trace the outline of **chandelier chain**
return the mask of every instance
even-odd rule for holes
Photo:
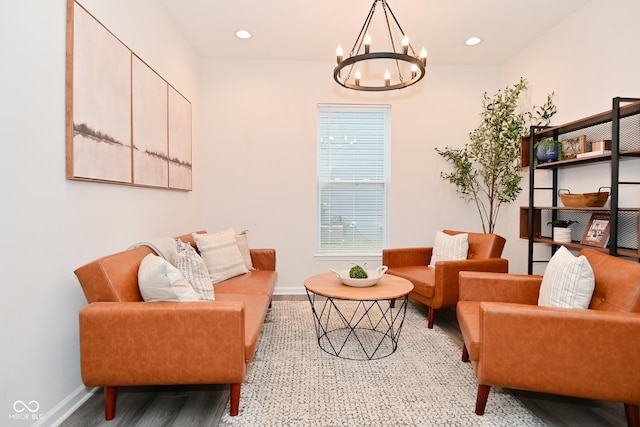
[[[376,3],[381,0],[376,0],[373,4],[356,40],[355,41],[350,53],[350,56],[354,56],[360,49],[364,40],[364,35],[368,30],[371,20],[375,11]]]
[[[386,1],[382,0],[383,10],[384,14],[388,32],[391,46],[393,52],[397,51],[396,50],[395,44],[390,23],[389,24],[389,19],[388,15],[387,10],[389,10],[399,29],[403,37],[405,36],[404,31],[403,31],[390,8],[387,7]],[[395,59],[396,68],[398,73],[400,83],[404,83],[404,80],[398,59]]]

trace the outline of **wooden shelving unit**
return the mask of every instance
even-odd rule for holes
[[[581,237],[589,221],[591,214],[595,212],[610,212],[611,224],[611,233],[608,247],[595,249],[617,256],[633,257],[640,260],[640,207],[620,208],[619,203],[620,184],[640,184],[640,182],[619,182],[621,160],[640,157],[640,98],[614,98],[612,110],[591,116],[559,126],[541,129],[532,127],[530,135],[521,140],[521,166],[529,169],[530,188],[529,193],[529,205],[520,209],[520,237],[528,240],[528,273],[532,274],[534,262],[546,262],[547,260],[533,260],[534,243],[550,245],[552,254],[561,245],[578,250],[588,246],[580,244]],[[606,163],[610,165],[610,184],[611,192],[609,206],[601,208],[593,207],[577,208],[561,206],[558,200],[558,178],[560,171],[598,163]],[[535,143],[546,138],[561,140],[574,137],[579,135],[586,135],[588,141],[607,139],[611,141],[611,154],[602,155],[578,159],[570,159],[536,165],[535,169],[550,171],[552,185],[548,187],[536,187],[534,164],[535,155],[534,148]],[[570,219],[577,220],[579,225],[572,230],[572,243],[561,243],[553,240],[553,232],[548,223],[555,219]],[[535,199],[536,191],[551,190],[551,205],[538,206]],[[639,164],[635,163],[629,167],[637,168]]]
[[[563,245],[570,249],[580,250],[586,246],[607,253],[611,252],[609,248],[601,248],[583,245],[579,242],[588,223],[588,219],[593,212],[610,212],[610,208],[570,208],[559,206],[533,207],[533,232],[532,239],[534,243],[542,243],[556,246]],[[618,208],[619,218],[624,216],[625,229],[628,233],[627,239],[620,239],[617,249],[617,255],[627,257],[640,258],[640,208]],[[578,218],[579,223],[572,226],[572,242],[554,242],[552,227],[547,224],[553,216],[553,211],[565,214],[566,217]],[[529,207],[520,207],[520,238],[529,239]]]

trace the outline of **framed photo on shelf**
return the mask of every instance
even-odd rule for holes
[[[587,139],[585,134],[580,136],[560,141],[561,145],[561,160],[575,159],[578,154],[586,153],[587,149]]]
[[[610,234],[610,213],[597,213],[593,213],[586,228],[580,243],[586,245],[603,248],[607,247]]]

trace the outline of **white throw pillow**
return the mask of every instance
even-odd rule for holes
[[[188,281],[179,270],[164,259],[154,254],[148,254],[141,262],[138,272],[138,281],[140,292],[144,301],[150,302],[169,301],[200,301],[199,297]]]
[[[254,270],[251,257],[250,250],[248,243],[247,234],[247,230],[245,230],[236,236],[236,240],[238,244],[239,249],[243,258],[245,265],[249,271]]]
[[[550,260],[545,270],[539,294],[538,306],[588,309],[595,287],[595,280],[593,271],[586,257],[582,256],[576,257],[565,247],[561,246]]]
[[[204,261],[196,251],[190,244],[182,242],[180,239],[176,239],[176,252],[173,258],[172,263],[184,276],[189,282],[198,294],[201,300],[206,301],[211,301],[215,300],[213,285],[206,265]]]
[[[233,227],[218,233],[208,233],[204,234],[194,233],[192,234],[209,273],[211,280],[214,284],[222,281],[248,272],[238,245]]]
[[[434,268],[437,261],[458,260],[467,259],[468,253],[468,233],[462,233],[454,235],[450,235],[440,231],[437,231],[435,239],[431,259],[429,266]]]

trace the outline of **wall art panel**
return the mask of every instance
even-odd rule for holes
[[[191,190],[192,173],[191,154],[191,103],[75,0],[67,0],[67,64],[66,173],[67,179],[184,190]]]

